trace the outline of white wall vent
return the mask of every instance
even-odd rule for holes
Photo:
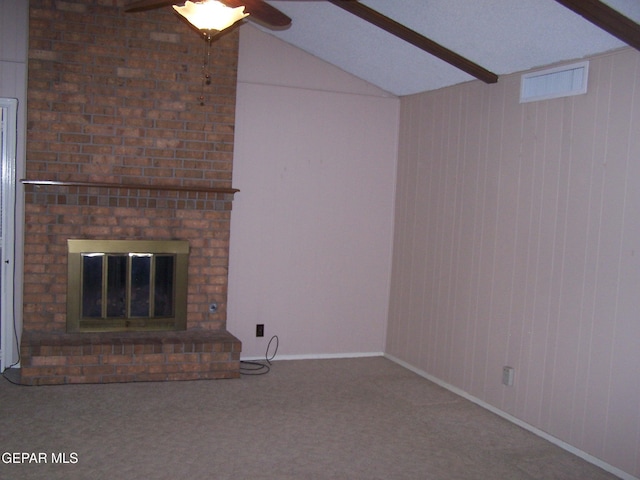
[[[587,87],[588,71],[589,61],[539,71],[522,75],[521,82],[520,103],[577,95],[587,93]]]

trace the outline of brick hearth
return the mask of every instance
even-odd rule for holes
[[[23,350],[24,358],[21,370],[22,383],[33,385],[73,383],[102,383],[148,381],[226,379],[239,377],[240,342],[229,333],[192,330],[180,332],[81,334],[58,334],[26,333]]]

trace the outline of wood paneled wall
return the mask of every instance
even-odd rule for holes
[[[402,99],[394,256],[387,353],[626,472],[640,477],[640,317],[640,52],[626,49],[591,59],[588,94],[525,104],[518,103],[520,75],[503,76],[495,86],[474,82]],[[515,386],[507,387],[501,384],[502,366],[515,367]]]

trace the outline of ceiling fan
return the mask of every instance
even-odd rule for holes
[[[279,10],[262,0],[217,0],[222,4],[230,8],[244,7],[244,12],[249,15],[249,19],[269,28],[276,29],[284,29],[291,25],[292,19]],[[136,12],[145,11],[172,5],[184,4],[185,0],[139,0],[130,4],[125,10],[127,12]],[[200,0],[195,0],[197,4],[207,3]]]

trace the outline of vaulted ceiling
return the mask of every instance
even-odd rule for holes
[[[362,5],[422,35],[438,45],[455,53],[485,71],[497,76],[588,56],[624,47],[628,44],[562,4],[560,0],[360,0]],[[472,80],[474,76],[361,18],[329,1],[307,0],[267,0],[270,4],[292,18],[291,26],[282,30],[263,29],[273,35],[391,93],[399,96],[432,90]],[[626,17],[627,24],[622,26],[637,37],[640,20],[640,0],[603,0],[604,4]],[[597,6],[597,2],[582,0]]]

